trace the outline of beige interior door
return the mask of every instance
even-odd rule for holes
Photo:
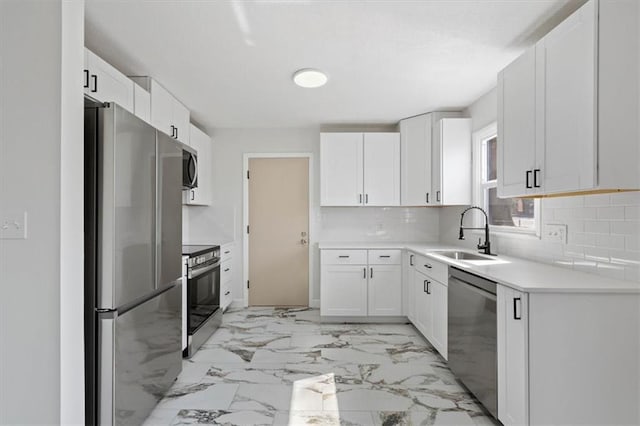
[[[309,222],[309,158],[256,158],[249,160],[249,260],[249,306],[308,306],[309,295],[309,246],[308,242]]]

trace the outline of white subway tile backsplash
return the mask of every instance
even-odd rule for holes
[[[625,207],[615,206],[609,207],[599,207],[597,210],[597,219],[602,220],[623,220],[625,217]]]
[[[592,220],[597,218],[597,209],[593,207],[584,207],[586,208],[578,209],[574,210],[575,218],[583,219],[588,220]]]
[[[576,245],[587,246],[596,246],[596,234],[580,233],[575,233],[571,239],[571,233],[569,236],[569,243]]]
[[[640,220],[640,206],[636,205],[637,206],[628,206],[624,208],[625,210],[625,214],[624,212],[625,219],[630,220]]]
[[[611,234],[634,235],[640,234],[640,221],[626,221],[622,222],[611,222],[611,231],[610,229]]]
[[[593,221],[589,220],[584,222],[584,232],[591,233],[595,233],[610,234],[610,223],[607,221]]]
[[[618,249],[625,249],[625,237],[621,235],[616,235],[596,234],[596,246],[601,248]]]
[[[632,192],[623,192],[615,193],[610,195],[611,199],[611,205],[640,205],[640,191],[636,191]]]
[[[611,199],[610,194],[598,194],[596,195],[584,196],[584,206],[609,206],[611,203]]]
[[[636,235],[635,235],[624,236],[625,240],[625,250],[630,251],[640,251],[640,236]]]

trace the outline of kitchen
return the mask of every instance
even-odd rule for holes
[[[377,275],[369,269],[401,271],[400,303],[394,291],[383,301],[394,299],[394,314],[388,314],[389,322],[405,322],[410,313],[411,289],[405,291],[408,280],[404,277],[430,271],[413,271],[409,267],[410,255],[447,265],[453,264],[446,256],[438,259],[427,253],[433,250],[464,249],[467,253],[477,253],[478,238],[482,240],[480,245],[488,243],[483,230],[462,232],[466,239],[458,240],[461,226],[484,228],[484,216],[477,210],[466,213],[463,224],[460,215],[470,205],[490,205],[489,200],[502,209],[497,195],[526,196],[519,201],[519,213],[507,218],[533,229],[504,233],[494,221],[490,230],[491,253],[498,253],[495,262],[533,262],[507,273],[498,265],[459,262],[471,271],[529,295],[520,299],[513,316],[529,314],[529,345],[546,336],[536,335],[536,327],[550,327],[537,321],[534,306],[544,294],[538,281],[527,289],[526,279],[539,273],[552,278],[550,287],[567,292],[572,279],[579,277],[582,290],[603,293],[589,322],[575,321],[575,334],[597,323],[617,332],[599,333],[591,338],[611,338],[607,359],[627,374],[626,379],[606,377],[608,369],[568,350],[562,354],[570,359],[584,359],[586,365],[599,365],[600,374],[587,381],[577,366],[571,384],[561,380],[551,386],[534,381],[547,375],[535,375],[548,355],[531,346],[526,356],[530,357],[527,410],[531,424],[551,423],[552,407],[538,408],[549,402],[539,392],[549,392],[549,387],[588,388],[590,383],[609,383],[610,388],[629,386],[624,395],[612,394],[616,404],[588,404],[592,422],[600,414],[600,423],[638,423],[636,417],[624,410],[632,407],[639,380],[632,380],[639,370],[625,355],[637,355],[638,192],[611,192],[618,189],[638,189],[637,117],[638,117],[637,49],[628,51],[622,45],[606,50],[607,43],[619,43],[621,39],[637,47],[637,7],[634,2],[613,2],[631,8],[631,12],[615,17],[632,21],[628,25],[616,25],[616,31],[602,33],[598,54],[600,77],[614,75],[615,78],[598,80],[597,105],[600,119],[589,137],[596,141],[593,131],[599,132],[601,141],[594,144],[595,154],[574,141],[574,146],[545,145],[539,134],[526,127],[532,124],[518,115],[522,111],[507,107],[510,94],[524,108],[536,108],[525,101],[539,98],[526,90],[539,86],[538,74],[529,73],[542,60],[529,49],[586,3],[578,2],[530,2],[509,8],[509,2],[457,2],[448,8],[432,1],[421,6],[444,22],[439,26],[425,17],[419,6],[412,13],[407,6],[382,5],[378,15],[369,16],[355,6],[330,10],[308,2],[296,4],[233,2],[220,5],[210,23],[193,3],[180,14],[168,2],[153,5],[110,4],[110,2],[26,2],[20,7],[14,2],[3,2],[2,222],[21,231],[21,237],[2,236],[1,249],[3,290],[1,423],[84,423],[83,413],[77,411],[84,401],[82,375],[77,366],[82,365],[82,270],[77,267],[83,252],[82,233],[76,225],[82,223],[82,105],[77,79],[68,71],[84,68],[83,45],[126,76],[153,76],[191,110],[191,119],[210,137],[210,152],[198,149],[200,179],[208,174],[210,187],[205,205],[184,205],[182,241],[191,244],[233,244],[232,277],[227,281],[232,299],[228,311],[229,322],[239,321],[252,289],[245,287],[251,274],[245,228],[252,220],[248,193],[251,179],[245,178],[257,161],[294,153],[309,159],[308,230],[295,229],[296,240],[305,240],[309,256],[308,304],[316,316],[310,319],[299,312],[301,326],[306,320],[318,323],[307,327],[316,330],[332,327],[331,320],[369,321],[361,313],[333,313],[322,310],[332,308],[322,302],[326,266],[347,268],[336,262],[332,264],[324,254],[350,257],[360,279],[364,270],[363,291],[370,291]],[[367,73],[373,63],[363,62],[352,87],[342,85],[344,68],[324,66],[312,53],[322,51],[317,46],[298,58],[281,57],[286,74],[278,84],[263,80],[263,75],[271,75],[274,56],[251,61],[239,53],[257,49],[265,42],[257,36],[264,34],[260,22],[288,22],[308,14],[334,20],[341,15],[344,22],[389,23],[388,33],[381,32],[380,50],[372,49],[377,60],[396,49],[411,57],[421,56],[420,38],[441,34],[435,40],[445,44],[435,54],[461,50],[460,57],[476,65],[442,80],[443,69],[433,56],[428,64],[403,70],[389,66],[397,79],[386,74]],[[407,129],[427,128],[415,122],[431,120],[430,125],[440,126],[441,119],[422,115],[433,112],[454,111],[460,114],[441,118],[455,124],[466,118],[469,143],[478,151],[469,152],[469,167],[456,167],[452,176],[468,173],[469,180],[476,182],[462,201],[443,201],[445,207],[432,202],[452,194],[447,186],[453,183],[448,177],[438,193],[416,189],[415,193],[431,193],[432,204],[402,203],[408,195],[406,173],[412,169],[407,163]],[[359,188],[347,202],[332,203],[322,188],[332,187],[326,181],[323,135],[361,134],[360,142],[347,142],[356,146],[366,144],[369,134],[396,133],[399,141],[391,143],[397,153],[398,185],[390,185],[399,199],[371,208],[366,203],[367,145],[365,145],[364,184],[345,180],[339,189]],[[166,65],[166,55],[146,53],[152,36],[159,36],[153,29],[131,24],[152,13],[159,28],[170,24],[186,30],[192,21],[206,28],[211,24],[228,36],[215,38],[223,66],[212,70],[205,85],[212,95],[197,96],[204,89],[183,83],[185,75],[192,75],[195,64],[177,35],[165,35],[156,49],[167,48],[175,62]],[[591,96],[578,88],[595,75],[583,72],[571,82],[546,78],[549,87],[568,88],[579,101],[580,108],[568,109],[574,98],[550,97],[547,89],[548,111],[536,111],[533,116],[547,120],[547,130],[565,138],[566,122],[583,123],[581,118],[595,112],[582,108],[584,97]],[[298,89],[289,78],[299,67],[317,66],[330,74],[324,89]],[[34,300],[32,308],[45,312],[49,321],[26,320],[27,337],[12,326],[23,315],[16,300]],[[498,142],[497,155],[485,163],[479,161],[493,149],[490,136],[509,138],[510,132],[522,132],[517,139],[529,140],[510,152]],[[424,334],[421,348],[434,346],[432,358],[442,363],[448,358],[419,326],[403,325],[413,332],[408,340],[414,343]],[[481,39],[489,36],[478,29],[484,23],[495,29],[501,11],[513,19],[498,39]],[[250,84],[254,96],[240,95],[242,87],[216,83],[230,77],[224,73],[239,73],[242,78],[237,81],[257,80]],[[329,401],[338,401],[330,412],[403,411],[399,408],[360,410],[349,408],[349,401],[328,397]],[[453,409],[412,410],[441,416],[440,422],[462,422]],[[29,158],[37,172],[27,175],[21,185],[15,185],[15,176],[23,176],[24,159]],[[241,404],[242,392],[226,406],[210,406],[210,410],[227,411],[234,403],[244,411],[252,404]],[[433,25],[434,33],[424,35],[412,32],[421,18]],[[347,52],[370,46],[358,38],[359,28],[356,25]],[[588,171],[576,181],[570,173],[557,173],[559,165],[572,165],[571,170]],[[363,91],[356,83],[359,80],[383,81],[383,86]],[[374,264],[369,256],[376,250],[396,251],[392,253],[380,253],[387,265]],[[190,40],[194,52],[207,52],[205,38]],[[579,318],[579,305],[571,312],[572,301],[563,299],[566,316]],[[268,329],[281,327],[287,320],[275,311]],[[476,401],[472,419],[490,418]],[[342,64],[357,64],[357,55],[342,52]],[[481,45],[497,44],[482,51],[487,56],[483,61],[472,55]],[[482,172],[496,159],[497,180]],[[467,32],[465,25],[477,20],[477,45],[473,41],[473,32]],[[28,395],[42,405],[42,410],[27,410]],[[25,118],[40,110],[40,126],[34,126]],[[524,75],[536,85],[518,86],[515,76]],[[276,42],[287,38],[283,36],[291,30],[280,28],[272,34]],[[627,59],[625,66],[616,66],[616,56],[622,51]],[[40,255],[38,270],[24,260]],[[436,274],[433,280],[445,286],[449,276]],[[617,314],[627,318],[626,327],[612,319]],[[446,160],[439,176],[451,176]],[[336,25],[337,39],[350,31]],[[562,111],[571,111],[561,122],[553,121]],[[312,126],[314,109],[324,114]],[[31,286],[7,286],[8,282],[28,282]],[[562,63],[569,72],[582,64]],[[571,192],[571,196],[541,197],[555,193]],[[550,319],[557,305],[544,307]],[[165,422],[190,420],[188,417],[176,420],[177,411]],[[205,386],[210,391],[236,385]],[[600,11],[601,26],[607,17],[605,8]],[[620,417],[611,417],[607,409],[615,408]],[[356,95],[367,94],[370,97],[356,103]],[[62,16],[57,23],[47,20],[47,16]],[[624,344],[615,339],[617,335],[630,338]],[[451,38],[445,27],[458,28]],[[505,69],[496,89],[496,74]],[[395,17],[389,21],[377,21],[387,14]],[[276,103],[271,86],[280,90]],[[437,287],[425,284],[425,295]],[[225,327],[217,331],[220,340],[225,336]],[[565,340],[577,347],[581,339]],[[448,65],[461,69],[465,61]],[[201,157],[210,157],[208,170]],[[597,178],[593,177],[594,164],[598,164]],[[266,410],[272,422],[275,410]],[[501,158],[509,157],[508,165],[501,164]],[[36,148],[41,155],[34,159],[32,154]],[[51,361],[42,365],[40,355]],[[551,333],[547,337],[550,341],[559,337]],[[23,51],[38,53],[24,57]],[[434,140],[443,135],[431,132]],[[206,406],[183,407],[201,410]],[[513,128],[510,120],[521,121]],[[357,308],[371,311],[371,305]],[[369,190],[371,205],[376,201]],[[624,90],[614,82],[624,82]],[[339,94],[348,101],[334,99]],[[25,140],[19,145],[9,140]],[[323,91],[335,90],[329,97]],[[30,384],[40,382],[38,390]]]

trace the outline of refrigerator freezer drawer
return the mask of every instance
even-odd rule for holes
[[[142,423],[173,383],[182,367],[181,334],[182,311],[181,306],[181,282],[177,281],[171,288],[121,315],[108,319],[108,314],[98,314],[98,350],[100,362],[98,366],[98,423],[102,425],[138,425]]]

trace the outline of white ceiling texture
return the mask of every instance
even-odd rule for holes
[[[381,0],[355,1],[323,0],[238,0],[224,1],[202,0],[86,0],[86,46],[129,75],[148,75],[155,78],[191,109],[193,118],[206,128],[237,127],[291,127],[350,124],[389,124],[406,117],[434,110],[464,108],[495,86],[497,72],[582,4],[585,0]],[[308,67],[321,69],[329,75],[329,82],[321,89],[304,89],[294,85],[291,77],[295,70]]]

